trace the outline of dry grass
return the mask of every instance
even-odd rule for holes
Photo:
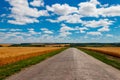
[[[118,57],[120,57],[120,47],[85,47],[83,48],[87,49],[100,52],[110,55]]]
[[[61,48],[57,47],[0,47],[0,65],[3,65],[11,63],[16,62],[20,60],[26,59],[31,57],[36,56],[47,53],[51,51],[53,51]]]

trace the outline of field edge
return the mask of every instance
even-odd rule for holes
[[[32,65],[34,65],[44,60],[57,54],[65,50],[66,49],[68,48],[61,48],[63,49],[54,50],[56,51],[49,52],[46,54],[41,55],[37,56],[27,59],[23,60],[10,64],[2,66],[0,66],[0,80],[3,80],[9,76],[13,75],[13,74],[18,72],[22,70],[24,68],[26,68]]]
[[[118,58],[113,56],[108,55],[100,52],[89,50],[88,49],[78,48],[80,50],[93,57],[109,65],[113,67],[115,67],[115,68],[120,70],[120,58],[118,61]],[[112,58],[111,59],[111,57],[112,57]]]

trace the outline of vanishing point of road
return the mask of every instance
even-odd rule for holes
[[[75,48],[70,48],[66,50],[42,62],[25,69],[20,72],[15,74],[15,75],[9,77],[5,80],[120,80],[120,71],[94,58],[79,50]]]

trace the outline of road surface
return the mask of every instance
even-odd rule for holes
[[[70,48],[66,50],[42,62],[25,69],[20,72],[15,74],[15,75],[9,77],[5,80],[120,80],[120,71],[108,65],[97,60],[83,52],[77,49],[73,48]]]

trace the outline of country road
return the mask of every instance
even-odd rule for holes
[[[104,63],[97,60],[83,52],[75,48],[70,48],[66,50],[42,62],[32,66],[28,68],[26,68],[20,72],[15,74],[15,75],[9,77],[5,80],[120,80],[120,71]]]

